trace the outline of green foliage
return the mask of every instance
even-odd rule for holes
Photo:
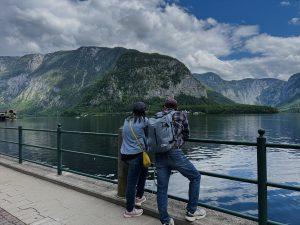
[[[128,51],[121,56],[117,62],[116,67],[118,70],[118,78],[122,78],[120,80],[121,84],[125,84],[122,82],[126,82],[131,79],[138,80],[137,75],[143,76],[142,78],[149,77],[154,77],[159,80],[161,80],[161,83],[164,85],[170,81],[175,84],[180,83],[183,75],[189,73],[189,71],[186,66],[177,60],[168,56],[162,55],[155,53],[150,54],[148,53],[144,53],[133,50]],[[141,69],[143,73],[133,73],[138,67],[141,72]],[[171,74],[170,71],[174,71]]]
[[[200,112],[208,114],[263,114],[274,113],[278,113],[278,109],[272,107],[266,106],[248,105],[238,104],[235,104],[231,105],[186,105],[181,107],[182,111],[184,109],[193,112]]]
[[[36,102],[33,101],[18,101],[9,106],[11,107],[9,108],[15,109],[17,104],[18,108],[18,112],[22,112],[22,114],[31,115],[37,115],[37,113],[41,111],[41,107],[34,103]]]
[[[160,86],[160,87],[165,89],[169,88],[169,84],[172,83],[175,85],[179,83],[185,74],[189,73],[189,71],[185,66],[177,60],[167,56],[156,54],[148,54],[135,51],[128,51],[121,56],[117,62],[115,69],[110,73],[106,75],[107,79],[103,80],[108,84],[115,83],[117,89],[122,91],[123,93],[135,96],[144,96],[146,90],[155,89]]]
[[[270,113],[277,113],[278,109],[267,106],[246,105],[240,104],[231,104],[225,105],[217,104],[213,99],[205,98],[198,98],[181,94],[175,97],[178,102],[180,110],[186,110],[192,112],[199,112],[209,114],[247,114]],[[94,115],[105,112],[108,113],[126,113],[131,112],[133,104],[138,101],[144,101],[147,106],[148,113],[152,114],[161,110],[163,107],[165,99],[157,97],[148,99],[136,98],[132,98],[129,96],[121,101],[103,101],[100,105],[94,106],[83,106],[83,105],[70,108],[62,113],[65,116],[75,116],[85,114],[94,114]]]

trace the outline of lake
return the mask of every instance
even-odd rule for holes
[[[191,132],[191,137],[227,140],[241,140],[255,142],[258,135],[256,131],[260,128],[266,129],[267,142],[274,143],[300,144],[300,114],[276,114],[272,115],[211,115],[189,116]],[[193,144],[189,143],[184,146],[184,152],[199,170],[221,173],[234,176],[239,176],[247,178],[256,178],[256,147],[232,146],[213,144]],[[202,176],[200,197],[201,201],[212,205],[234,210],[252,215],[257,215],[257,195],[256,185],[248,184],[216,178]],[[96,117],[87,117],[78,119],[72,118],[24,118],[11,122],[2,122],[0,126],[16,127],[20,125],[24,128],[49,129],[55,129],[59,122],[64,130],[71,130],[116,133],[123,122],[124,116],[120,115],[105,115]],[[267,149],[268,174],[268,181],[284,183],[291,185],[300,185],[300,151],[288,149]],[[300,193],[272,188],[268,188],[269,218],[276,221],[295,225],[300,223]],[[99,137],[74,134],[63,134],[63,148],[72,150],[116,156],[118,150],[115,138]],[[63,164],[66,168],[109,178],[116,179],[116,161],[109,159],[98,159],[88,156],[80,156],[63,153]],[[24,131],[24,143],[38,145],[56,147],[56,134],[28,131]],[[56,164],[56,151],[24,147],[24,158],[36,160],[54,165]],[[170,180],[169,193],[186,198],[187,197],[188,181],[178,173],[173,173]],[[17,131],[11,130],[0,130],[0,139],[17,141]],[[17,145],[0,143],[0,151],[6,153],[17,154]],[[149,179],[147,186],[155,189],[155,182]]]

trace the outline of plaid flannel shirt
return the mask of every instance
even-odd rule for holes
[[[184,141],[188,139],[190,135],[190,131],[189,126],[187,115],[185,112],[180,111],[176,111],[173,116],[174,128],[176,143],[176,147],[181,148],[184,143]],[[167,113],[171,111],[172,110],[166,110],[165,112]]]

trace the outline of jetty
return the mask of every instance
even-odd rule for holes
[[[8,225],[13,224],[29,224],[33,225],[60,224],[80,225],[97,224],[117,225],[121,224],[140,225],[150,225],[159,224],[155,191],[147,190],[146,196],[148,200],[143,207],[144,215],[138,218],[128,219],[123,218],[122,213],[124,211],[127,168],[126,164],[121,161],[120,156],[110,156],[76,151],[62,148],[62,139],[65,134],[92,135],[114,138],[117,144],[117,153],[121,142],[121,129],[118,134],[72,131],[63,130],[60,124],[56,130],[36,129],[30,129],[21,127],[1,127],[0,129],[17,131],[19,140],[0,140],[0,142],[16,145],[18,151],[16,155],[4,153],[0,150],[0,224]],[[283,224],[268,219],[267,188],[270,187],[296,191],[300,191],[300,187],[279,183],[269,182],[267,178],[267,163],[266,156],[268,148],[291,149],[300,149],[300,145],[292,145],[267,143],[263,130],[259,130],[256,142],[213,140],[190,138],[189,142],[208,144],[210,143],[230,145],[253,146],[257,148],[257,179],[244,178],[204,171],[199,171],[202,176],[209,176],[218,179],[227,179],[238,182],[244,182],[256,185],[258,194],[258,217],[253,216],[199,202],[198,205],[207,208],[207,217],[192,224],[197,225],[248,225],[257,224],[261,225],[274,224]],[[83,155],[93,157],[104,158],[118,161],[118,179],[114,180],[76,171],[63,167],[63,152],[71,154]],[[57,161],[55,166],[25,158],[23,152],[23,146],[57,151]],[[23,139],[23,132],[45,132],[56,134],[57,142],[57,148],[45,146],[31,145]],[[186,200],[177,196],[169,195],[169,208],[171,216],[175,219],[175,225],[190,224],[184,220],[184,209]]]

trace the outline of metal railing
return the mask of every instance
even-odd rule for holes
[[[18,127],[0,127],[0,129],[9,130],[14,130],[18,131],[18,142],[3,140],[0,141],[5,143],[18,145],[18,155],[17,157],[10,154],[0,153],[0,154],[16,158],[18,159],[20,164],[24,161],[27,161],[41,165],[56,168],[58,175],[62,175],[62,171],[67,171],[73,173],[114,183],[118,183],[118,194],[121,198],[125,196],[126,178],[126,164],[120,160],[120,154],[119,152],[118,157],[96,154],[65,149],[62,148],[62,135],[65,134],[92,135],[117,138],[118,142],[118,147],[120,147],[122,139],[120,130],[118,134],[110,133],[83,132],[77,131],[70,131],[62,130],[61,126],[59,123],[56,130],[38,129],[25,129],[20,126]],[[283,223],[268,220],[267,188],[270,187],[296,191],[300,191],[300,186],[293,186],[279,183],[269,182],[267,178],[267,162],[266,158],[267,154],[267,148],[296,149],[300,149],[300,145],[277,144],[267,143],[264,136],[265,132],[263,129],[258,130],[259,136],[256,142],[230,141],[191,138],[186,141],[196,143],[219,144],[241,146],[252,146],[257,148],[257,179],[252,179],[226,175],[212,172],[200,171],[201,175],[241,182],[257,185],[258,195],[258,217],[253,216],[215,206],[208,205],[208,204],[199,202],[198,205],[217,211],[258,222],[259,225],[264,225],[271,224],[278,225]],[[118,181],[81,172],[68,169],[63,167],[63,152],[72,154],[76,154],[108,159],[113,160],[118,160]],[[23,143],[23,131],[33,131],[55,133],[57,138],[57,148],[42,146]],[[50,150],[57,151],[57,160],[56,167],[45,163],[23,158],[23,146],[31,147]],[[184,202],[188,201],[177,196],[169,195],[169,198]],[[150,192],[155,193],[153,190],[146,190]]]
[[[117,184],[118,182],[114,180],[105,178],[106,177],[97,176],[69,169],[63,167],[63,152],[68,153],[82,155],[91,156],[97,158],[102,158],[116,160],[119,158],[113,156],[103,155],[76,151],[62,148],[62,135],[65,134],[91,135],[102,136],[116,138],[118,137],[118,134],[108,133],[83,132],[77,131],[70,131],[62,130],[61,126],[59,123],[56,130],[40,129],[34,129],[22,128],[22,126],[16,127],[0,127],[0,129],[5,130],[14,130],[18,132],[18,142],[4,140],[0,140],[0,142],[10,144],[14,144],[18,145],[18,156],[11,155],[6,153],[0,152],[0,154],[12,157],[18,159],[20,164],[24,161],[26,161],[53,168],[57,168],[57,174],[62,176],[62,171],[65,171],[85,176],[97,179],[106,181]],[[24,158],[23,153],[23,146],[35,148],[44,149],[56,152],[57,156],[56,162],[56,166],[45,163]],[[23,131],[42,132],[51,133],[56,134],[56,148],[47,146],[36,145],[25,143],[23,141]]]

